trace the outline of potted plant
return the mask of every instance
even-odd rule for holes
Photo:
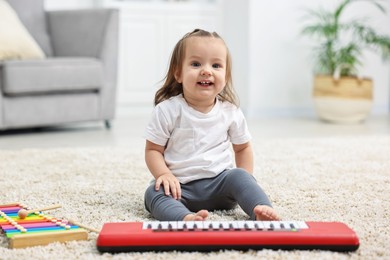
[[[372,100],[373,84],[372,79],[360,77],[358,69],[363,63],[362,59],[363,55],[363,50],[372,50],[381,55],[384,60],[390,58],[390,37],[378,34],[373,28],[367,25],[367,18],[344,20],[342,16],[351,4],[358,2],[366,2],[373,5],[383,13],[387,12],[379,0],[342,0],[340,4],[331,11],[320,9],[316,11],[310,10],[308,13],[309,23],[304,25],[302,32],[303,35],[318,40],[318,46],[314,49],[316,65],[316,74],[314,78],[314,85],[313,96],[317,112],[320,118],[327,121],[339,123],[352,123],[364,121],[371,110]]]

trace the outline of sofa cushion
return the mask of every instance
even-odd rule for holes
[[[49,58],[41,60],[31,60],[17,61],[19,60],[5,61],[2,63],[3,71],[3,91],[5,95],[23,95],[28,94],[51,93],[92,90],[98,90],[103,84],[103,72],[102,63],[98,60],[94,58]]]
[[[19,19],[17,14],[15,12],[9,5],[6,1],[0,0],[0,56],[0,60],[19,59],[23,59],[44,58],[45,54],[26,28]]]
[[[13,97],[5,97],[2,99],[3,113],[4,113],[3,118],[4,124],[9,128],[42,126],[65,123],[68,122],[75,122],[93,120],[97,120],[101,118],[100,111],[100,97],[99,93],[87,92],[85,93],[77,93],[44,95]]]
[[[37,42],[47,56],[52,56],[53,52],[49,35],[48,31],[47,20],[47,15],[44,9],[44,0],[7,0],[10,6],[15,10],[19,17],[22,22],[33,37]]]

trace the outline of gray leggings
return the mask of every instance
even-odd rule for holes
[[[249,215],[252,220],[255,220],[255,215],[252,210],[258,205],[265,205],[272,206],[267,196],[257,183],[255,178],[244,170],[240,168],[226,170],[214,178],[202,179],[190,182],[185,184],[181,184],[182,196],[180,200],[175,200],[170,196],[165,196],[163,187],[156,191],[154,182],[148,187],[145,193],[145,207],[152,215],[156,219],[162,221],[178,221],[183,220],[186,215],[205,209],[210,211],[215,210],[230,209],[234,208],[237,204]]]

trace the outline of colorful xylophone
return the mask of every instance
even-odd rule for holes
[[[11,204],[0,205],[0,228],[9,240],[9,248],[21,248],[40,245],[46,245],[53,242],[64,242],[72,240],[87,240],[88,236],[87,231],[83,228],[72,224],[65,220],[60,220],[44,214],[41,212],[35,212],[30,214],[25,218],[21,220],[18,216],[18,211],[21,209],[29,209],[20,203],[9,203]]]

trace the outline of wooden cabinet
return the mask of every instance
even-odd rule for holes
[[[155,92],[161,85],[167,70],[171,53],[177,41],[186,33],[196,28],[200,28],[212,31],[220,31],[222,27],[222,13],[219,1],[202,1],[198,2],[180,1],[134,1],[99,1],[101,6],[118,8],[120,11],[120,29],[118,99],[118,106],[130,106],[132,108],[152,107]]]

